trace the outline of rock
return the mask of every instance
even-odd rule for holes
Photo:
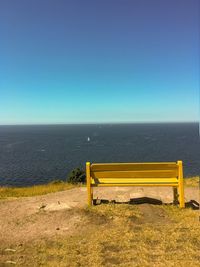
[[[46,204],[42,204],[39,208],[40,209],[44,209],[47,205]]]
[[[94,204],[96,205],[100,205],[101,203],[101,199],[96,198],[98,199],[94,200]]]
[[[15,265],[17,263],[14,261],[8,261],[10,260],[6,261],[6,264],[11,264]]]
[[[3,251],[8,252],[16,252],[16,250],[15,249],[7,248]]]
[[[68,205],[64,203],[58,203],[60,204],[56,203],[53,203],[46,205],[47,206],[43,209],[46,211],[53,211],[65,209],[70,209],[72,208]]]

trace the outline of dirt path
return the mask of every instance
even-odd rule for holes
[[[143,204],[139,205],[139,209],[142,215],[142,220],[140,220],[140,223],[148,223],[165,224],[170,223],[172,222],[169,217],[163,209],[157,206],[150,205],[145,203],[146,204]]]
[[[87,195],[86,188],[81,187],[69,190],[40,196],[6,200],[0,201],[0,243],[20,242],[24,242],[40,238],[56,235],[60,235],[74,233],[85,219],[84,215],[81,211],[87,204]],[[127,202],[131,200],[132,203],[140,203],[139,208],[146,222],[150,223],[159,222],[163,223],[168,220],[162,209],[157,206],[153,206],[148,204],[149,203],[159,204],[164,203],[171,203],[173,199],[172,190],[171,188],[143,188],[118,187],[114,188],[97,188],[94,193],[94,198],[109,200],[114,200],[120,202]],[[193,200],[199,202],[199,193],[197,188],[186,188],[185,194],[186,202]]]

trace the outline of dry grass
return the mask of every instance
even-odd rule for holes
[[[155,206],[149,204],[150,209],[142,209],[143,205],[113,204],[100,205],[90,208],[73,210],[75,216],[82,217],[81,223],[74,226],[74,232],[66,233],[62,235],[54,235],[50,238],[37,239],[33,241],[24,243],[6,243],[0,245],[0,266],[19,266],[72,267],[106,267],[119,266],[123,267],[146,266],[188,266],[186,267],[200,266],[200,234],[199,211],[188,208],[184,209],[180,209],[176,206],[166,205]],[[0,188],[0,198],[42,195],[47,193],[66,190],[75,186],[62,182],[31,187],[19,188]],[[194,177],[185,179],[185,186],[198,186],[199,177]]]
[[[103,266],[107,267],[114,266],[129,267],[140,266],[200,266],[200,257],[199,253],[200,247],[200,227],[198,218],[199,212],[191,209],[180,209],[174,206],[155,206],[149,205],[153,210],[152,216],[156,215],[157,221],[150,223],[145,219],[145,214],[142,209],[142,205],[109,204],[96,206],[88,209],[82,209],[75,211],[84,217],[84,224],[77,226],[77,230],[74,234],[62,236],[57,236],[44,240],[39,240],[25,244],[11,245],[11,248],[17,250],[13,252],[5,252],[5,247],[2,249],[3,253],[2,262],[10,260],[15,262],[17,266],[74,267],[83,267],[87,266],[94,267],[99,267]],[[165,215],[165,219],[159,220],[159,216],[163,215],[163,211]]]
[[[75,186],[75,185],[73,185],[66,182],[59,181],[55,181],[50,183],[42,185],[37,185],[29,187],[0,187],[0,199],[4,199],[10,197],[27,197],[31,196],[42,195],[55,192],[62,191],[74,188]],[[76,185],[77,186],[79,186],[80,185]]]
[[[28,187],[0,187],[0,199],[4,199],[10,197],[26,197],[40,195],[44,195],[44,194],[67,190],[73,188],[77,186],[82,186],[80,185],[73,185],[66,182],[58,181],[54,181],[52,182],[47,184]],[[199,176],[195,176],[197,177],[193,177],[184,179],[184,183],[186,187],[187,186],[195,187],[199,186]]]
[[[184,179],[184,182],[185,186],[192,187],[198,187],[199,185],[200,177],[198,176],[194,177],[192,177]]]

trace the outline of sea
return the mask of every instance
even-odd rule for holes
[[[199,127],[198,123],[139,123],[135,124],[118,124],[50,125],[36,125],[0,126],[0,186],[28,186],[46,183],[55,180],[62,180],[66,181],[69,174],[73,169],[78,167],[84,170],[86,161],[95,162],[163,162],[173,162],[179,160],[183,160],[184,172],[184,177],[196,176],[200,176],[200,148]]]

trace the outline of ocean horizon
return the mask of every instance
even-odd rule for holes
[[[196,122],[156,122],[114,123],[95,123],[73,124],[18,125],[0,125],[0,186],[27,186],[46,183],[57,179],[66,180],[68,175],[72,169],[79,167],[83,169],[86,161],[95,162],[152,162],[173,161],[182,160],[184,168],[184,177],[200,175],[200,155],[199,132],[199,124]]]

